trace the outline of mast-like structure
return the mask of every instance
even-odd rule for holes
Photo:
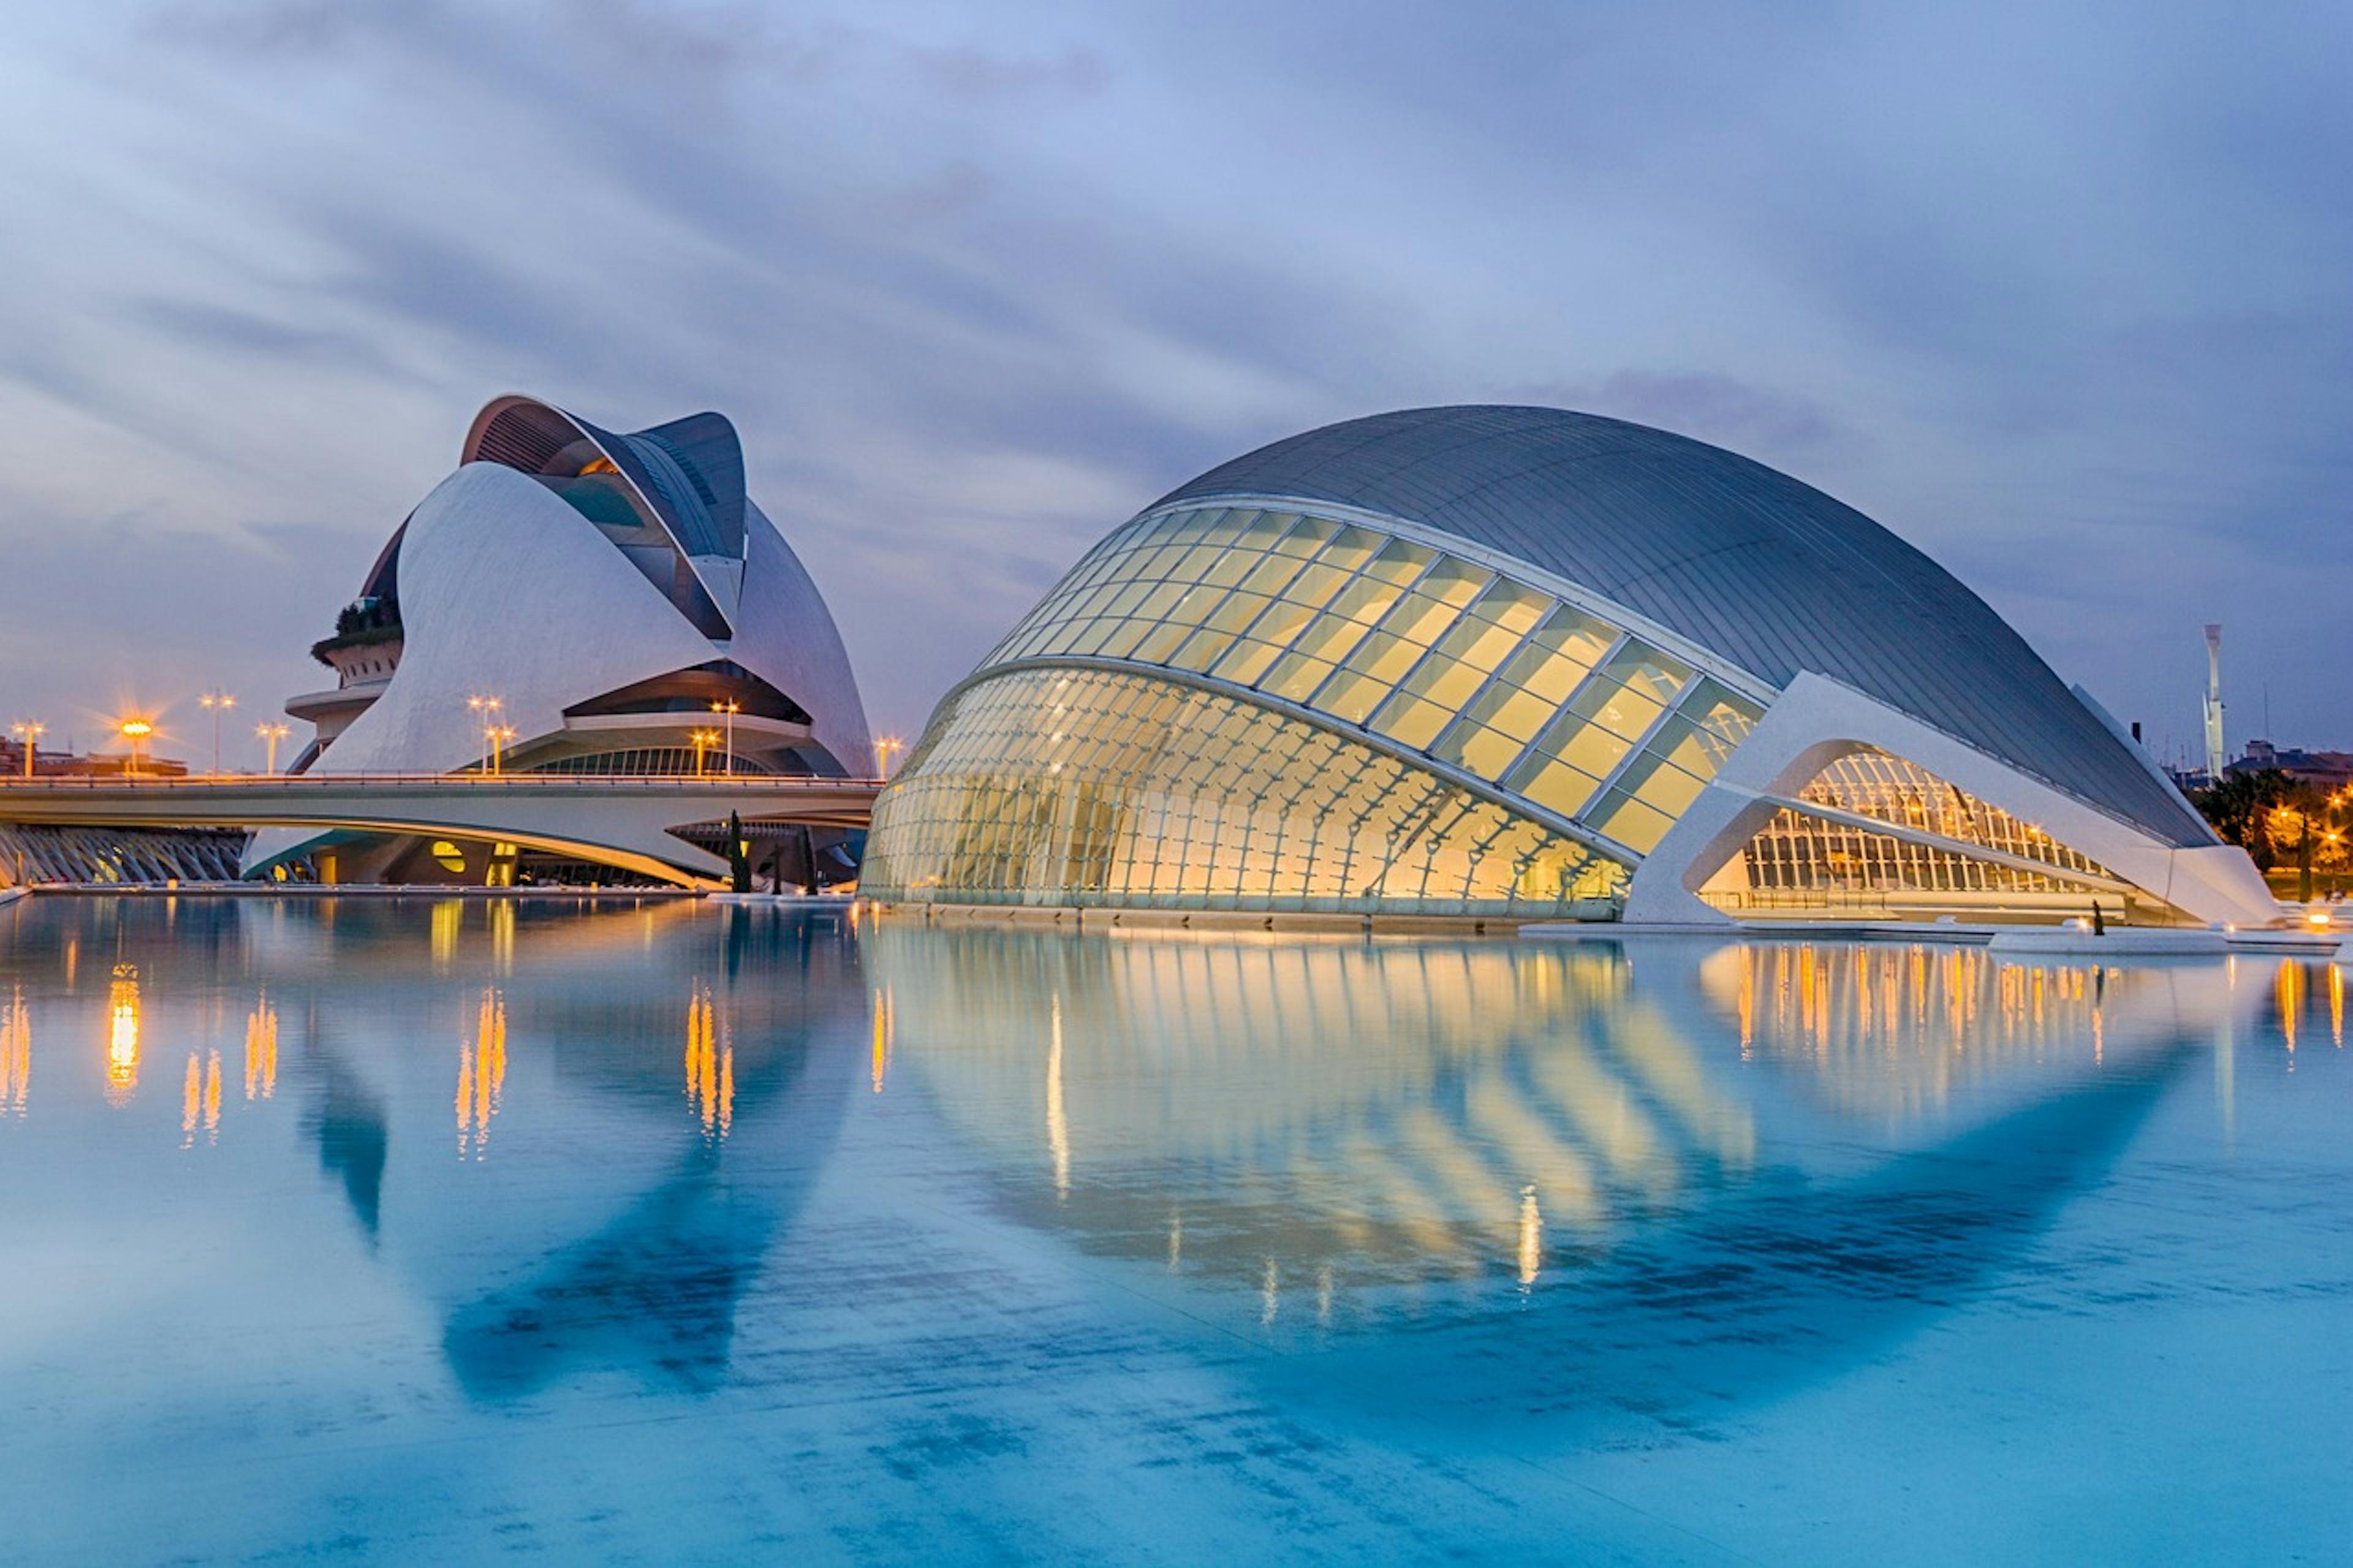
[[[2220,653],[2222,629],[2220,624],[2207,624],[2204,628],[2209,655],[2210,674],[2209,684],[2203,702],[2204,735],[2209,785],[2221,783],[2224,765],[2223,712],[2220,678]]]

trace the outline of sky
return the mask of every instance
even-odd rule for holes
[[[1287,433],[1388,408],[1457,402],[1537,402],[1642,421],[1733,447],[1855,504],[1944,563],[2169,760],[2196,742],[2205,621],[2223,622],[2230,738],[2353,748],[2353,554],[2344,547],[2353,478],[2353,6],[2129,5],[1510,4],[831,5],[647,0],[90,0],[10,11],[0,88],[0,713],[87,744],[127,704],[160,710],[171,753],[205,756],[204,689],[239,695],[227,760],[259,761],[249,724],[332,678],[306,658],[404,514],[448,473],[479,405],[522,391],[622,430],[716,408],[743,434],[753,490],[829,598],[878,731],[915,735],[934,702],[1098,535],[1195,473]]]

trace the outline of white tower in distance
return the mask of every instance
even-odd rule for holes
[[[2209,685],[2203,702],[2204,734],[2209,786],[2220,784],[2224,767],[2223,712],[2220,679],[2221,625],[2209,623],[2204,627],[2209,654],[2210,672]]]

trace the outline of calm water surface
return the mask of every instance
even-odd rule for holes
[[[0,914],[0,1557],[27,1561],[936,1560],[2344,1560],[2353,1535],[2353,1097],[2338,966],[2272,961],[2107,967],[2002,963],[1978,950],[1648,940],[1570,944],[1033,934],[678,904],[36,898]]]

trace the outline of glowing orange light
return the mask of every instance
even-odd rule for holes
[[[140,1032],[141,1006],[137,966],[127,963],[115,965],[110,991],[108,1037],[106,1057],[106,1097],[110,1104],[119,1109],[129,1101],[136,1089],[141,1056]]]
[[[731,1131],[733,1091],[732,1047],[709,987],[698,984],[691,994],[684,1063],[685,1092],[691,1110],[697,1113],[704,1136],[723,1141]]]

